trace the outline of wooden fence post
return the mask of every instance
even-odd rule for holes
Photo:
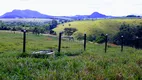
[[[105,54],[107,51],[107,46],[108,38],[108,34],[106,34],[105,37]]]
[[[84,33],[84,51],[86,51],[86,33]]]
[[[62,32],[60,32],[59,35],[59,40],[58,49],[58,53],[60,53],[61,49],[61,42]]]
[[[26,51],[26,30],[23,30],[23,53],[27,52]]]
[[[123,40],[124,36],[121,36],[121,52],[123,52],[123,47],[124,41]]]
[[[139,37],[137,35],[135,42],[135,48],[138,49],[139,49]]]

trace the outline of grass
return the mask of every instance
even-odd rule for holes
[[[47,36],[39,35],[35,35],[28,33],[27,36],[26,44],[27,48],[26,46],[27,53],[30,53],[34,51],[43,50],[52,49],[56,51],[57,51],[58,47],[58,39],[57,37]],[[22,52],[23,44],[23,35],[22,33],[18,33],[14,34],[13,32],[5,32],[1,31],[0,34],[1,35],[0,42],[0,51],[1,53],[8,52]],[[62,43],[62,47],[63,51],[67,52],[65,51],[75,50],[75,49],[80,47],[80,49],[83,44],[79,42],[74,43],[73,41],[69,41],[63,40]]]
[[[83,52],[82,47],[83,44],[79,42],[67,41],[63,41],[61,54],[60,56],[54,55],[56,56],[40,57],[35,57],[31,56],[31,52],[34,51],[47,49],[51,49],[57,50],[58,46],[58,43],[57,38],[54,38],[40,35],[40,36],[29,34],[27,36],[27,52],[28,53],[23,56],[21,56],[22,52],[22,34],[18,33],[14,34],[15,33],[0,32],[0,80],[24,80],[22,79],[29,80],[81,80],[105,80],[103,79],[112,80],[123,80],[121,79],[128,80],[142,80],[142,50],[137,50],[133,48],[128,47],[124,46],[124,52],[120,52],[120,46],[113,46],[109,45],[107,53],[104,53],[104,45],[102,44],[87,43],[87,50]]]
[[[86,32],[88,34],[92,34],[92,31],[90,30],[95,30],[102,31],[100,32],[107,34],[105,33],[112,35],[116,34],[119,30],[120,26],[124,23],[131,25],[129,26],[142,25],[142,19],[99,19],[101,20],[97,20],[91,21],[92,20],[88,21],[90,20],[86,21],[76,21],[63,24],[58,25],[57,28],[54,29],[54,32],[55,30],[58,34],[59,32],[64,30],[64,28],[68,27],[77,28],[78,30],[77,32],[83,33]],[[71,26],[68,25],[71,24]]]

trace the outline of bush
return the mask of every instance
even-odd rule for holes
[[[78,30],[75,28],[64,28],[64,31],[65,35],[70,36],[75,32]]]
[[[103,43],[104,41],[104,36],[103,38],[104,34],[103,31],[100,29],[89,28],[91,29],[89,30],[91,34],[89,36],[88,34],[87,40],[92,41],[96,41],[98,43]]]
[[[103,35],[101,36],[99,36],[96,40],[97,43],[104,43],[105,41],[105,36]]]
[[[52,30],[50,30],[50,34],[55,35],[56,35],[56,32]]]
[[[83,33],[77,32],[75,32],[74,35],[77,40],[83,40],[84,38],[84,37]]]
[[[88,35],[87,38],[87,40],[92,41],[96,40],[96,35]]]

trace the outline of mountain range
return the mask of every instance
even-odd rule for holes
[[[37,11],[30,10],[26,9],[28,10],[13,10],[12,12],[8,12],[1,16],[1,18],[52,18],[52,16],[46,15],[41,13]]]
[[[1,18],[45,18],[52,19],[56,18],[61,19],[70,19],[68,18],[73,19],[77,19],[92,18],[106,18],[110,16],[107,16],[98,12],[95,12],[90,15],[83,15],[69,16],[54,16],[43,14],[37,11],[27,9],[25,10],[18,10],[16,9],[10,12],[8,12],[4,14],[1,16],[0,17]]]

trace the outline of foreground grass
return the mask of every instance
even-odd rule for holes
[[[48,56],[43,56],[37,55],[40,57],[37,57],[30,55],[32,51],[42,50],[47,49],[52,49],[57,50],[57,46],[58,42],[56,38],[54,38],[46,36],[38,36],[30,34],[27,35],[27,52],[23,57],[22,52],[22,34],[16,34],[0,32],[0,79],[3,80],[24,80],[22,79],[29,80],[77,80],[81,79],[86,80],[105,80],[103,79],[113,80],[117,79],[118,80],[126,79],[131,80],[141,80],[142,78],[142,50],[137,50],[132,48],[126,47],[125,46],[124,52],[120,52],[120,50],[119,46],[109,46],[107,53],[104,53],[104,46],[102,45],[97,44],[87,43],[87,49],[84,53],[82,50],[82,44],[77,42],[72,42],[68,43],[65,41],[63,42],[61,55],[59,57],[56,52],[56,54],[57,55]]]

